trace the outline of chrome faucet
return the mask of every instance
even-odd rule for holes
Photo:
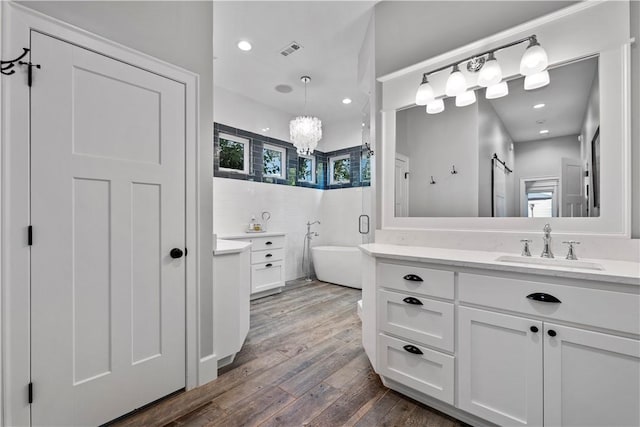
[[[521,239],[523,240],[519,240],[523,243],[522,253],[521,251],[521,256],[530,257],[531,257],[530,247],[530,243],[533,241],[529,239]]]
[[[544,227],[543,230],[544,234],[543,239],[543,250],[541,254],[541,257],[546,258],[554,258],[554,256],[551,249],[551,232],[552,230],[550,224],[547,223]]]
[[[579,241],[575,241],[571,240],[573,241],[564,241],[563,243],[568,245],[568,252],[566,258],[568,260],[576,260],[578,259],[576,255],[574,245],[577,245],[581,243]]]

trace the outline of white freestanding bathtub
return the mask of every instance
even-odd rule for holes
[[[358,247],[336,246],[317,246],[311,248],[313,263],[317,278],[322,281],[360,289],[362,288],[361,279],[361,253]]]

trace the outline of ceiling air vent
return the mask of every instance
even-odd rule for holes
[[[301,49],[303,47],[298,43],[292,40],[292,42],[288,44],[288,45],[281,49],[280,54],[285,57],[290,55],[295,52]]]

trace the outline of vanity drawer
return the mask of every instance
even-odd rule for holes
[[[251,256],[251,264],[266,263],[276,261],[281,261],[284,257],[284,249],[266,249],[268,250],[252,251]]]
[[[283,275],[283,266],[281,261],[274,261],[276,262],[261,263],[252,265],[252,293],[256,293],[275,288],[284,286],[284,283],[282,279]]]
[[[378,270],[379,286],[426,296],[433,296],[448,299],[454,299],[454,273],[449,271],[429,269],[427,268],[396,264],[378,263]]]
[[[446,351],[453,352],[454,342],[454,307],[452,303],[437,301],[422,297],[418,297],[404,293],[402,294],[381,290],[378,294],[380,329],[386,332],[441,349]]]
[[[397,339],[383,334],[379,334],[378,345],[379,374],[399,382],[418,391],[450,404],[454,404],[454,357],[423,347],[412,342]],[[408,350],[423,353],[415,354]]]
[[[636,334],[640,333],[640,295],[594,289],[568,286],[539,282],[481,275],[460,273],[458,283],[459,297],[460,301],[470,303],[533,315]],[[539,302],[526,297],[535,293],[550,294],[562,302],[559,303]]]
[[[256,251],[268,249],[273,249],[284,248],[285,240],[285,236],[281,236],[261,237],[256,237],[250,239],[253,244],[252,247],[252,251]]]

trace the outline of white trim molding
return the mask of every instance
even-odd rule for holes
[[[2,251],[0,269],[1,277],[2,363],[2,387],[3,425],[29,425],[31,421],[26,389],[30,379],[30,334],[29,255],[26,237],[29,220],[29,155],[27,142],[29,138],[29,94],[25,79],[24,67],[20,67],[13,76],[2,79],[2,113],[0,174],[2,215],[0,231]],[[2,53],[17,52],[30,45],[30,31],[36,31],[82,47],[181,83],[185,86],[186,156],[186,245],[189,249],[189,256],[185,258],[186,268],[186,388],[190,389],[199,385],[200,352],[198,315],[200,287],[198,230],[200,201],[199,190],[199,75],[109,40],[12,2],[2,2]]]

